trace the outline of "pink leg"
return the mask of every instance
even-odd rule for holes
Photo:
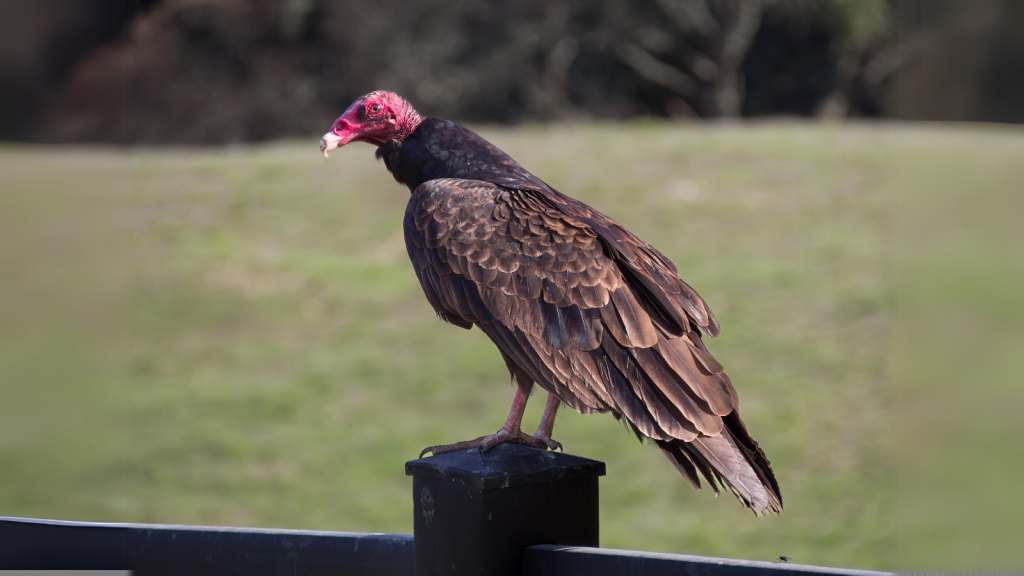
[[[516,393],[507,420],[500,430],[495,434],[453,444],[428,447],[421,452],[420,457],[429,452],[435,455],[477,447],[485,453],[498,444],[503,443],[518,443],[542,449],[548,448],[547,442],[521,432],[521,424],[532,383],[532,381],[525,389],[521,386],[516,385]]]
[[[557,411],[562,401],[556,395],[549,393],[547,401],[537,431],[534,435],[536,439],[543,441],[552,452],[556,449],[562,449],[561,444],[551,439]]]

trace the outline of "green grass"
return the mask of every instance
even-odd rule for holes
[[[401,223],[408,192],[394,182],[369,146],[353,145],[323,159],[310,141],[228,149],[108,149],[11,147],[0,149],[0,164],[9,218],[0,267],[9,280],[2,335],[5,387],[0,400],[0,514],[73,519],[412,533],[410,483],[402,468],[422,447],[491,433],[503,422],[513,392],[496,348],[478,331],[466,331],[438,322],[418,286],[405,253]],[[901,410],[908,406],[894,375],[893,353],[901,273],[890,250],[902,230],[896,199],[908,185],[902,166],[924,166],[937,153],[983,157],[1021,143],[1020,133],[971,132],[973,144],[948,128],[903,132],[886,125],[779,124],[706,126],[640,123],[485,129],[484,134],[551,185],[604,211],[662,250],[712,306],[724,330],[708,347],[727,368],[739,391],[744,419],[773,462],[787,506],[781,517],[755,518],[728,495],[692,491],[654,447],[641,445],[609,416],[582,416],[564,409],[554,433],[570,452],[607,462],[609,475],[601,480],[602,546],[766,560],[787,554],[800,563],[867,568],[917,569],[941,547],[942,529],[902,522]],[[543,401],[538,395],[531,403],[525,426],[535,426]]]

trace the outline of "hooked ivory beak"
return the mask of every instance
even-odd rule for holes
[[[320,149],[324,156],[327,157],[329,152],[345,144],[342,137],[332,131],[325,134],[322,138],[320,144]]]

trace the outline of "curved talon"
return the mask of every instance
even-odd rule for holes
[[[480,445],[481,452],[487,452],[499,444],[504,443],[511,443],[520,444],[540,449],[546,449],[547,447],[544,442],[519,430],[513,432],[503,429],[488,438]]]
[[[555,451],[560,451],[564,453],[564,449],[560,442],[555,441],[549,437],[545,436],[541,434],[535,434],[533,437],[543,443],[548,450]]]
[[[423,459],[423,455],[429,452],[434,456],[437,456],[446,453],[472,448],[479,446],[485,441],[493,436],[483,436],[473,440],[444,445],[438,445],[429,447],[422,450],[419,457]]]

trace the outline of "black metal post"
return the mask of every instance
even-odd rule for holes
[[[513,444],[500,444],[486,454],[473,449],[407,462],[406,473],[413,476],[414,524],[414,576],[459,575],[488,576],[519,576],[523,548],[538,544],[599,546],[598,505],[598,477],[605,474],[605,463],[560,453],[548,452]]]

